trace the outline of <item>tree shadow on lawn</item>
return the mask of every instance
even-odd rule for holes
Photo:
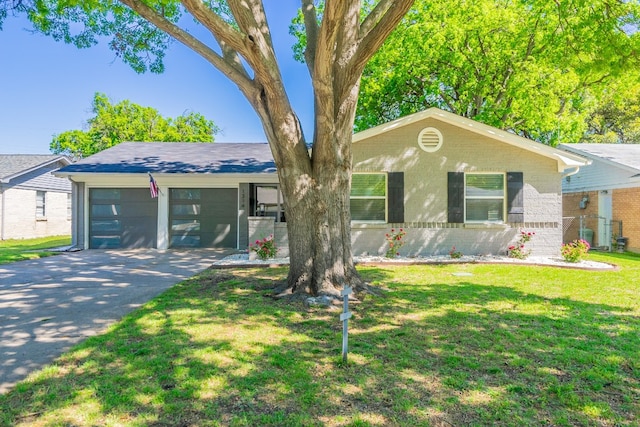
[[[389,283],[390,292],[383,298],[368,298],[352,308],[349,363],[344,367],[340,359],[341,327],[337,313],[269,299],[270,290],[287,275],[284,269],[210,271],[180,284],[126,318],[103,336],[89,339],[29,381],[0,398],[0,422],[9,425],[21,424],[190,426],[211,425],[325,425],[334,426],[399,425],[637,425],[640,408],[640,363],[638,359],[640,320],[617,307],[541,297],[505,287],[465,282],[412,285]],[[381,268],[364,271],[367,280],[389,280],[394,274]]]
[[[396,365],[410,378],[421,378],[412,388],[418,402],[421,396],[431,396],[431,407],[441,409],[440,419],[444,424],[463,425],[638,425],[640,410],[640,319],[622,308],[601,304],[590,304],[563,298],[549,298],[521,292],[509,287],[485,285],[462,281],[456,284],[427,284],[420,286],[395,284],[391,304],[380,303],[365,315],[364,322],[371,323],[373,331],[381,318],[387,318],[386,324],[395,326],[396,340],[380,340],[380,333],[365,331],[353,338],[385,349],[387,353],[381,355],[383,362]],[[402,348],[414,348],[414,356],[411,361],[394,355],[406,354]],[[419,308],[418,300],[429,307],[428,313]],[[395,313],[393,318],[387,317],[390,304]],[[430,376],[432,380],[419,384]]]

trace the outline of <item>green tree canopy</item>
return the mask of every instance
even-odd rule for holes
[[[70,130],[54,136],[49,148],[53,153],[84,157],[88,156],[125,141],[197,142],[214,142],[214,136],[219,130],[213,121],[207,119],[199,113],[191,113],[173,118],[164,117],[154,108],[141,106],[125,100],[113,105],[105,95],[101,93],[96,93],[93,100],[92,109],[93,116],[87,122],[87,130]]]
[[[587,131],[581,142],[596,143],[640,143],[640,77],[637,70],[629,76],[613,84],[609,85],[599,98],[595,106],[590,112],[587,118]]]
[[[355,125],[357,130],[362,130],[429,107],[434,106],[550,144],[579,141],[587,127],[587,118],[605,89],[631,69],[638,67],[640,52],[640,35],[636,32],[640,18],[639,1],[581,0],[536,1],[456,0],[417,0],[413,8],[369,63],[364,71]]]

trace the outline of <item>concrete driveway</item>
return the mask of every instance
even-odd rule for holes
[[[0,393],[4,393],[29,374],[49,363],[73,345],[90,336],[96,335],[128,313],[175,284],[202,271],[231,251],[209,249],[160,251],[152,249],[138,250],[93,250],[64,253],[56,256],[30,261],[23,261],[0,266]]]

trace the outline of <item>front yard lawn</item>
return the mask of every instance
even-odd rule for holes
[[[34,239],[15,239],[0,241],[0,264],[4,264],[23,260],[39,258],[52,255],[56,253],[46,250],[48,249],[71,245],[71,236],[54,236]]]
[[[286,268],[211,270],[178,285],[130,315],[106,333],[86,341],[0,398],[0,425],[59,426],[537,426],[640,426],[640,257],[614,254],[592,254],[590,259],[619,264],[620,270],[600,272],[530,266],[465,264],[461,265],[360,267],[363,277],[387,290],[382,297],[369,297],[351,307],[349,362],[342,364],[339,313],[271,299],[271,288],[286,277]]]

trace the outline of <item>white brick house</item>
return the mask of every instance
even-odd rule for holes
[[[384,253],[385,234],[391,227],[407,229],[406,243],[401,251],[408,255],[429,254],[446,255],[453,247],[467,255],[505,254],[509,245],[515,243],[521,230],[536,232],[535,236],[527,245],[535,256],[559,256],[562,239],[562,177],[589,163],[586,159],[436,108],[431,108],[353,135],[353,173],[386,173],[387,178],[402,182],[395,201],[390,187],[388,200],[391,204],[385,221],[352,223],[352,237],[354,253]],[[401,214],[395,213],[392,204],[404,210]]]
[[[65,156],[55,155],[0,155],[0,240],[33,238],[60,235],[69,235],[71,231],[71,182],[67,179],[54,176],[52,172],[71,163]]]
[[[351,196],[353,254],[384,254],[386,246],[385,235],[390,229],[403,227],[407,232],[402,256],[445,254],[454,246],[465,254],[501,254],[515,241],[522,228],[537,234],[529,245],[535,256],[559,255],[562,238],[562,205],[561,180],[564,174],[573,172],[589,162],[583,158],[434,108],[353,135],[353,182]],[[281,255],[287,255],[286,218],[274,163],[267,144],[123,143],[60,170],[57,175],[70,177],[74,184],[75,216],[73,233],[75,245],[82,248],[127,247],[153,247],[162,248],[193,246],[247,248],[249,242],[274,233]],[[152,173],[160,189],[158,198],[150,198],[148,173]]]

